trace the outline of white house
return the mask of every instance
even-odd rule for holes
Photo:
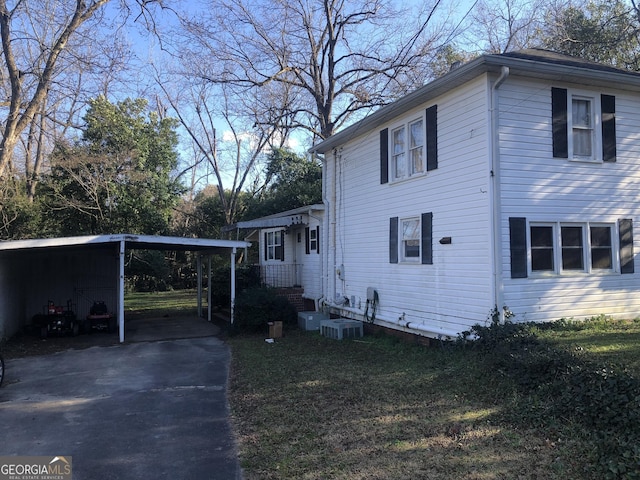
[[[323,227],[324,204],[318,204],[302,207],[248,221],[238,222],[233,228],[251,230],[245,239],[258,244],[260,274],[262,283],[271,287],[300,290],[302,298],[313,302],[314,308],[318,307],[317,303],[323,295],[322,286],[323,269],[322,254],[323,249],[321,240]],[[298,305],[299,309],[307,308],[302,305]]]
[[[541,50],[480,56],[316,145],[312,151],[323,158],[325,210],[323,234],[323,289],[325,305],[339,315],[430,337],[451,337],[498,314],[514,313],[513,321],[544,321],[565,317],[582,318],[601,314],[629,318],[640,316],[640,275],[633,232],[640,215],[640,75]]]

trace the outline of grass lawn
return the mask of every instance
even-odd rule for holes
[[[337,341],[292,328],[272,344],[264,342],[265,335],[239,334],[227,338],[232,354],[229,400],[242,464],[247,479],[541,479],[603,479],[603,473],[594,464],[593,432],[585,428],[585,422],[561,418],[550,422],[544,417],[545,407],[533,396],[527,396],[511,377],[489,360],[487,351],[443,345],[430,348],[404,343],[386,336],[367,336],[362,339]],[[559,349],[572,351],[599,364],[618,363],[628,368],[635,378],[640,378],[640,321],[614,322],[602,318],[583,323],[559,322],[554,328],[535,331],[539,338]],[[176,315],[196,313],[195,291],[126,295],[127,315]],[[637,471],[606,478],[640,478],[640,460]]]
[[[130,292],[125,295],[125,317],[130,318],[137,317],[143,315],[149,317],[161,317],[166,315],[177,316],[191,316],[197,314],[197,292],[194,290],[173,290],[165,292]],[[206,305],[206,292],[205,290],[203,300]]]

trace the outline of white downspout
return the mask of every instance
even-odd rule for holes
[[[504,294],[502,268],[502,244],[501,225],[502,221],[500,175],[500,149],[499,126],[499,102],[498,90],[508,77],[510,72],[508,67],[504,66],[501,69],[501,74],[491,88],[491,140],[492,144],[491,151],[491,180],[490,185],[492,192],[490,199],[493,229],[491,229],[492,241],[493,296],[500,322],[504,322]]]
[[[119,242],[119,272],[118,295],[118,310],[119,332],[119,339],[120,343],[124,343],[125,339],[124,303],[124,282],[125,276],[124,272],[125,258],[125,243],[124,239]]]
[[[335,270],[336,262],[336,221],[337,209],[336,205],[337,177],[337,163],[338,159],[336,150],[334,150],[333,155],[332,177],[329,202],[329,233],[327,267],[328,288],[325,296],[329,304],[333,304],[335,300],[336,286]]]

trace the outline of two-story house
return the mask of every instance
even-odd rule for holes
[[[485,55],[463,65],[318,144],[312,151],[324,160],[323,290],[325,306],[344,317],[372,321],[378,325],[432,337],[452,337],[478,323],[484,323],[494,315],[514,314],[513,321],[545,321],[564,317],[582,318],[601,314],[629,318],[640,316],[640,274],[632,230],[640,215],[640,74],[595,64],[542,50],[530,50],[497,55]]]

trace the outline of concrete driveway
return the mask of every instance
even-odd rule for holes
[[[166,321],[172,328],[152,332],[144,327],[133,331],[126,344],[111,346],[96,346],[80,350],[68,350],[55,354],[7,360],[5,382],[0,389],[0,455],[72,456],[74,480],[130,479],[240,479],[241,475],[230,425],[226,392],[230,354],[227,346],[213,335],[216,327],[201,319],[192,319],[190,326],[175,327],[177,322]]]

